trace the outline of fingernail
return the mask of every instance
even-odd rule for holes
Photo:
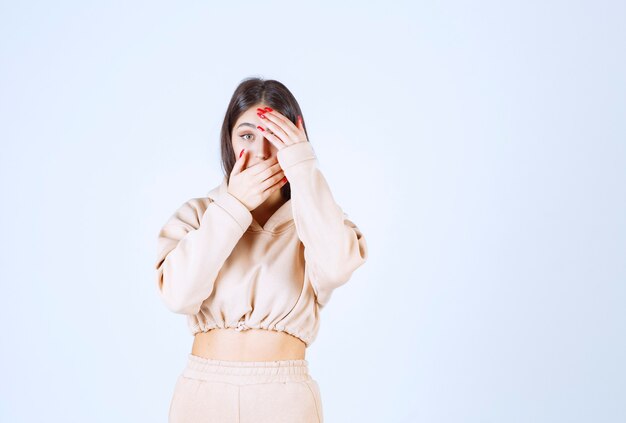
[[[286,177],[283,177],[282,180],[283,182],[287,182],[288,181]]]
[[[273,110],[273,109],[269,107],[265,107],[265,110],[269,111],[267,112],[272,112]]]
[[[258,129],[262,131],[266,131],[265,130],[263,127],[259,126],[257,126]]]
[[[266,117],[263,113],[259,112],[257,112],[257,116],[258,114],[261,118],[265,119]]]
[[[240,153],[239,157],[241,157],[245,149],[242,149]]]

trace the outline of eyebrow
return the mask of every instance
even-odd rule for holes
[[[248,126],[253,128],[256,129],[256,126],[250,123],[246,122],[239,124],[236,129],[240,128],[242,126]]]

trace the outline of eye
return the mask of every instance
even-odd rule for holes
[[[253,134],[245,134],[241,135],[241,138],[243,138],[248,141],[252,139],[251,138],[247,139],[244,137],[248,136],[253,137]]]

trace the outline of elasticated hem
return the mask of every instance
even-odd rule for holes
[[[308,361],[304,359],[281,360],[271,361],[237,361],[219,360],[197,356],[190,353],[188,356],[187,365],[182,374],[185,377],[204,381],[221,382],[241,385],[246,384],[274,382],[306,381],[311,379],[308,366]]]

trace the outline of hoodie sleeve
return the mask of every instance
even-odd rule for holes
[[[312,284],[320,306],[324,306],[329,300],[333,290],[347,282],[354,271],[367,260],[368,250],[364,236],[356,225],[352,222],[335,201],[325,178],[319,169],[316,155],[311,144],[306,141],[289,145],[277,151],[278,159],[291,186],[292,209],[297,232],[304,246],[307,274]]]
[[[218,272],[252,221],[252,215],[245,205],[229,192],[207,203],[205,199],[192,199],[183,204],[168,220],[159,232],[157,243],[156,276],[157,286],[160,297],[170,311],[181,314],[194,314],[198,313],[202,303],[211,295]]]

